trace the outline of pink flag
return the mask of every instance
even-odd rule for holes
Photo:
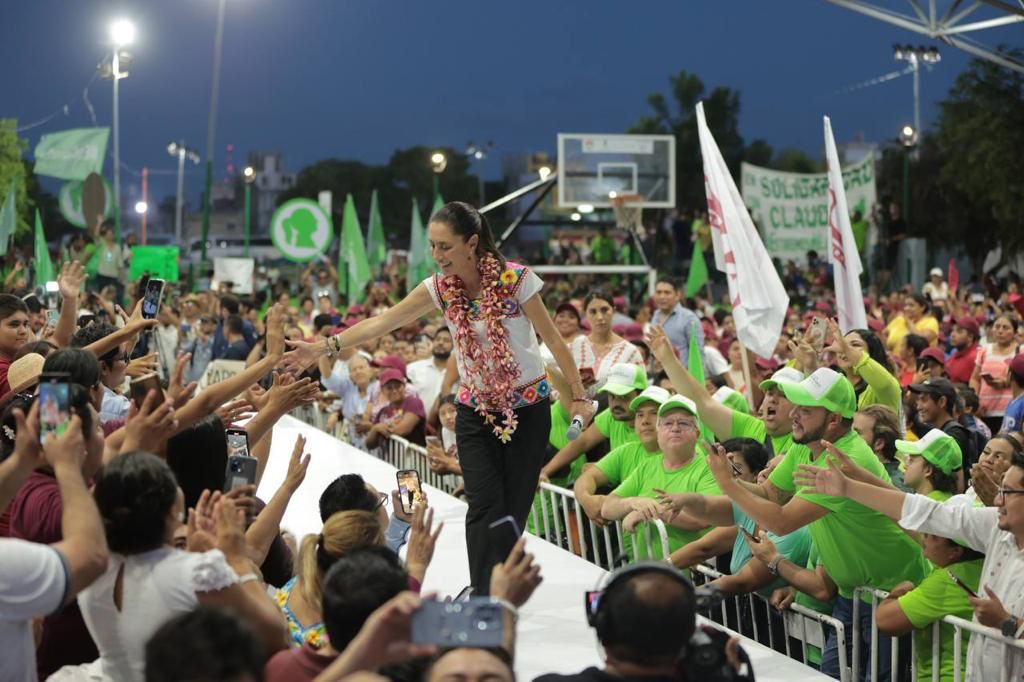
[[[839,328],[844,334],[853,329],[867,329],[867,320],[860,281],[862,267],[852,230],[848,209],[843,178],[829,118],[824,116],[824,131],[829,187],[828,210],[828,247],[829,261],[832,265]]]
[[[705,120],[702,102],[697,104],[699,138],[703,160],[708,211],[715,254],[715,266],[727,275],[729,294],[738,335],[743,345],[758,355],[768,358],[774,355],[789,303],[789,298],[768,253],[765,248]]]
[[[955,296],[957,290],[959,285],[959,281],[960,277],[955,258],[951,258],[949,262],[947,282],[950,292]]]

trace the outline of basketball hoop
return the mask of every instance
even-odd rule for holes
[[[617,228],[629,231],[638,231],[642,224],[643,203],[645,199],[643,195],[635,194],[621,194],[610,198],[616,221]]]

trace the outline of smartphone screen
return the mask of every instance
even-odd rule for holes
[[[409,469],[398,471],[396,475],[400,499],[403,511],[407,514],[411,514],[415,503],[422,501],[423,497],[419,473],[415,470]]]
[[[827,333],[827,325],[824,318],[818,317],[812,318],[810,329],[811,344],[818,353],[823,349]]]
[[[155,319],[159,311],[165,281],[161,279],[150,279],[147,284],[143,300],[142,311],[143,318],[148,319]]]
[[[428,446],[433,445],[441,446],[442,444],[441,439],[436,436],[425,436],[425,441]]]
[[[48,435],[61,436],[66,432],[70,422],[70,409],[69,384],[65,379],[49,378],[44,375],[41,379],[39,387],[38,398],[40,402],[40,438],[43,442]]]
[[[131,398],[137,408],[141,410],[144,401],[150,390],[155,390],[157,393],[157,401],[154,407],[158,406],[164,402],[164,395],[159,377],[156,373],[150,373],[132,381],[130,385],[130,390]]]
[[[492,544],[497,548],[497,554],[503,560],[507,557],[522,534],[517,521],[510,515],[497,520],[489,525],[489,533]]]
[[[56,327],[59,319],[59,311],[52,309],[47,311],[47,326],[54,328]]]
[[[229,457],[236,456],[250,456],[247,437],[247,432],[243,429],[230,428],[226,430],[226,435]]]

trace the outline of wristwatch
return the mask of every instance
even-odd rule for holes
[[[767,570],[773,575],[778,576],[778,567],[780,563],[785,557],[780,553],[767,564]]]
[[[1018,620],[1017,618],[1011,615],[1001,624],[1001,633],[1006,637],[1012,638],[1017,636]]]

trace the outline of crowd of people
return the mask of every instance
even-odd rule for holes
[[[457,201],[433,214],[428,230],[431,254],[441,271],[408,291],[396,271],[370,285],[364,302],[348,302],[337,290],[337,273],[325,260],[311,263],[295,286],[264,281],[244,295],[228,283],[187,293],[168,285],[156,317],[142,315],[147,279],[127,282],[120,249],[108,243],[111,266],[91,274],[87,247],[73,243],[59,269],[58,296],[26,288],[25,266],[14,268],[0,297],[0,509],[0,648],[0,680],[328,680],[370,670],[396,680],[513,679],[515,648],[439,647],[411,641],[409,624],[433,596],[419,597],[440,530],[426,501],[407,512],[397,491],[377,490],[355,473],[322,483],[320,534],[295,539],[280,523],[311,461],[302,437],[295,441],[284,482],[266,501],[255,496],[280,418],[317,402],[330,432],[369,453],[396,435],[426,450],[431,472],[456,477],[467,502],[466,537],[472,590],[514,615],[541,582],[541,571],[521,539],[496,542],[488,527],[509,515],[526,529],[539,481],[570,488],[592,525],[622,524],[622,557],[644,559],[613,572],[586,610],[605,654],[605,667],[544,680],[713,679],[692,669],[697,601],[690,569],[715,560],[723,575],[708,585],[719,596],[759,592],[781,611],[795,602],[834,616],[852,633],[856,611],[864,678],[877,658],[881,679],[908,679],[905,668],[890,669],[889,636],[871,642],[872,623],[892,638],[914,636],[918,680],[933,679],[933,650],[940,651],[938,679],[954,679],[953,629],[931,627],[948,614],[970,619],[1014,639],[1024,634],[1024,352],[1023,300],[1017,275],[976,279],[955,290],[936,269],[922,290],[866,288],[867,328],[839,330],[828,265],[811,252],[803,268],[791,263],[780,273],[793,301],[773,356],[759,358],[742,347],[726,296],[713,285],[689,299],[671,273],[659,279],[652,295],[629,297],[622,284],[579,277],[542,277],[499,253],[484,216]],[[999,639],[973,637],[959,666],[972,679],[998,675],[1005,656]],[[243,428],[257,466],[254,481],[235,486],[229,478],[226,429]],[[834,632],[804,662],[838,679],[844,661]],[[58,429],[41,396],[52,382],[67,385],[68,417]],[[721,640],[725,669],[738,679],[751,671],[737,642]],[[878,608],[855,607],[856,588],[888,591]],[[667,526],[668,546],[638,531],[656,518]],[[1011,676],[1024,673],[1024,654],[1006,649]],[[133,387],[154,374],[162,386],[135,394]],[[603,233],[592,250],[606,257]]]

